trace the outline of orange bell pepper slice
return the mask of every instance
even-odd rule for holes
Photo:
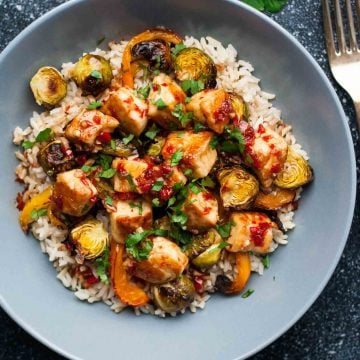
[[[42,192],[36,195],[27,201],[23,209],[20,214],[19,218],[21,227],[24,232],[28,231],[29,225],[35,220],[32,215],[34,210],[39,210],[44,208],[48,208],[51,202],[52,186],[50,186]]]
[[[251,269],[251,264],[250,257],[249,253],[245,253],[239,252],[235,254],[235,257],[236,261],[235,265],[237,272],[231,286],[228,290],[227,293],[232,294],[238,293],[242,291],[245,287],[250,277]]]
[[[147,30],[139,34],[134,36],[128,43],[124,50],[123,54],[121,71],[122,75],[122,85],[130,88],[134,88],[134,75],[131,69],[131,62],[132,58],[131,53],[132,47],[138,43],[145,41],[162,40],[169,43],[176,44],[182,42],[182,38],[170,30],[157,28],[158,29],[153,29]]]
[[[124,266],[123,261],[123,255],[125,250],[123,244],[119,244],[113,241],[111,245],[110,260],[110,273],[115,294],[122,302],[128,305],[133,306],[140,306],[144,305],[149,302],[149,298],[145,291],[138,286],[134,283],[129,280],[128,275]]]

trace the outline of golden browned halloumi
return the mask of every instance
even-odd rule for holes
[[[115,158],[112,163],[112,167],[118,171],[113,178],[115,191],[124,193],[125,192],[131,192],[144,193],[138,183],[139,178],[143,176],[145,172],[148,168],[148,163],[141,159],[131,159]]]
[[[207,125],[211,129],[215,132],[220,134],[224,131],[224,127],[228,124],[232,116],[234,116],[234,111],[231,104],[229,96],[224,89],[220,88],[221,89],[206,89],[192,96],[191,101],[186,106],[187,111],[192,111],[196,120]]]
[[[82,145],[94,146],[97,137],[104,133],[112,133],[119,124],[118,120],[117,120],[111,116],[106,115],[101,112],[97,110],[88,110],[84,109],[68,124],[65,131],[65,135],[71,142]]]
[[[179,151],[183,154],[180,164],[183,169],[191,169],[193,178],[200,178],[205,177],[208,175],[216,160],[217,154],[216,150],[211,148],[210,143],[214,135],[210,132],[207,131],[196,133],[192,131],[183,131],[179,132],[173,132],[169,134],[162,150],[163,159],[170,160],[175,152]]]
[[[149,102],[149,118],[156,122],[163,128],[170,129],[179,125],[178,119],[171,114],[177,104],[184,104],[186,95],[179,85],[170,77],[167,74],[161,73],[153,79],[151,90],[148,98]]]
[[[101,108],[101,111],[114,117],[119,120],[119,126],[124,132],[133,134],[139,136],[143,132],[147,125],[148,121],[148,105],[146,101],[136,96],[136,92],[134,90],[124,87],[122,87],[117,90],[112,92],[107,100]]]
[[[173,280],[183,272],[188,263],[188,258],[175,243],[163,237],[155,237],[151,240],[154,246],[150,252],[147,260],[135,262],[131,261],[130,260],[128,269],[129,273],[144,280],[154,284],[163,283]]]
[[[53,188],[52,199],[60,211],[66,214],[74,216],[81,216],[87,213],[94,205],[97,199],[97,190],[81,169],[76,169],[58,174]]]
[[[114,212],[110,212],[110,225],[112,238],[119,243],[123,243],[128,235],[129,234],[136,231],[140,227],[144,229],[150,228],[152,225],[152,208],[150,203],[142,199],[137,200],[114,200],[113,204],[116,210]]]
[[[196,194],[189,190],[189,193],[181,209],[188,217],[186,224],[187,229],[192,230],[203,230],[215,226],[218,220],[218,204],[216,198],[208,191],[202,191]]]
[[[257,212],[235,212],[230,215],[230,220],[233,225],[231,229],[230,237],[226,240],[230,245],[226,249],[231,252],[236,252],[243,251],[241,252],[251,251],[262,254],[268,253],[273,239],[273,234],[272,229],[277,226],[271,221],[267,215]]]
[[[255,133],[255,140],[246,150],[252,159],[252,166],[258,177],[262,185],[266,188],[271,186],[276,176],[283,168],[286,158],[288,150],[288,146],[284,138],[272,130],[261,125]]]

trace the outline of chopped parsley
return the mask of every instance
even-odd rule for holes
[[[110,140],[110,145],[111,149],[115,151],[116,149],[116,141],[113,139]]]
[[[201,91],[205,88],[205,85],[203,81],[199,80],[185,80],[181,82],[181,88],[185,91],[183,92],[189,93],[192,95],[193,95]]]
[[[229,243],[225,241],[221,241],[217,246],[212,249],[211,249],[207,252],[211,253],[216,251],[217,250],[221,250],[226,247],[230,245]]]
[[[106,170],[110,168],[111,166],[112,160],[113,160],[112,156],[105,154],[101,154],[101,153],[97,155],[96,162],[98,164],[102,167],[103,170]]]
[[[108,285],[109,283],[109,278],[108,274],[110,266],[109,255],[109,250],[110,249],[106,248],[100,257],[95,260],[95,271],[99,278],[101,282]]]
[[[164,99],[161,98],[157,99],[154,103],[153,101],[154,106],[155,104],[159,110],[162,110],[166,108],[167,106],[163,100]]]
[[[200,182],[201,186],[205,188],[206,187],[210,188],[214,188],[215,187],[215,183],[214,182],[211,178],[207,176],[208,177],[203,178]]]
[[[195,183],[191,182],[189,185],[189,188],[191,191],[192,192],[196,195],[200,193],[202,191]]]
[[[216,149],[217,146],[219,142],[219,138],[217,136],[213,136],[211,139],[209,144],[212,149]]]
[[[82,171],[86,173],[90,172],[98,168],[96,167],[98,166],[95,166],[83,165],[81,168]]]
[[[104,104],[99,100],[95,101],[94,101],[90,103],[87,107],[88,110],[93,110],[101,107]]]
[[[185,170],[184,173],[185,176],[191,176],[193,172],[193,170],[189,168]]]
[[[185,225],[188,219],[188,217],[183,211],[179,210],[180,211],[177,211],[173,214],[170,217],[170,221],[173,223],[179,224],[183,226]]]
[[[129,204],[131,208],[137,208],[140,216],[141,215],[143,214],[143,209],[142,202],[140,201],[138,202],[130,202],[130,204]]]
[[[181,43],[174,45],[176,46],[171,49],[172,56],[176,57],[178,53],[182,50],[186,48],[186,47],[181,41]]]
[[[98,70],[92,70],[90,74],[90,76],[99,80],[102,79],[103,75],[102,77],[101,71],[100,73]]]
[[[197,133],[203,130],[206,130],[207,129],[206,126],[205,126],[202,124],[198,122],[197,121],[194,125],[193,129],[195,133]],[[216,138],[215,136],[211,139]]]
[[[172,115],[177,118],[180,122],[182,126],[182,127],[186,127],[187,124],[191,121],[193,117],[193,113],[184,111],[184,105],[182,104],[178,104],[176,105],[175,106],[173,112],[172,110]]]
[[[288,2],[288,0],[241,0],[245,3],[253,7],[258,10],[263,11],[267,11],[271,13],[276,13],[282,10]]]
[[[164,181],[158,180],[160,181],[156,181],[152,187],[151,190],[155,192],[159,192],[162,188],[164,184]]]
[[[133,134],[129,134],[128,136],[123,138],[122,141],[125,145],[129,144],[134,138],[134,135]]]
[[[177,150],[172,156],[170,162],[170,164],[172,167],[177,166],[182,159],[184,155],[184,154],[181,150]]]
[[[184,246],[185,246],[191,243],[192,241],[192,234],[189,232],[185,230],[184,230],[177,226],[173,224],[172,224],[169,231],[168,236],[172,238],[175,242]]]
[[[185,98],[185,102],[186,104],[190,103],[190,102],[192,98],[191,97],[187,97]]]
[[[262,263],[267,270],[270,266],[270,259],[269,255],[267,255],[262,259]]]
[[[167,207],[170,207],[175,204],[176,200],[176,197],[171,197],[168,201]]]
[[[126,177],[127,180],[129,184],[131,192],[132,191],[136,191],[136,186],[132,177],[129,173]]]
[[[109,196],[106,196],[105,200],[105,204],[111,206],[113,205],[113,199],[112,197],[108,195]]]
[[[150,91],[150,86],[148,85],[142,87],[137,89],[137,93],[140,98],[144,99],[144,100],[148,98]]]
[[[38,135],[36,136],[35,141],[26,140],[22,143],[22,147],[26,150],[31,148],[37,143],[51,140],[51,139],[53,136],[53,132],[51,128],[45,128],[44,130],[40,131]]]
[[[242,298],[247,298],[253,294],[255,290],[251,288],[249,288],[246,292],[241,295]]]
[[[37,220],[41,217],[47,215],[47,208],[41,208],[39,209],[33,209],[31,212],[31,219],[33,220]]]
[[[153,123],[149,129],[145,134],[146,137],[152,140],[154,140],[160,130],[159,129],[156,124]]]
[[[231,231],[231,229],[233,225],[231,222],[220,225],[216,225],[216,229],[219,234],[223,239],[227,239],[230,235]]]
[[[112,168],[109,168],[99,173],[98,174],[97,176],[102,178],[106,178],[108,179],[113,177],[116,173],[116,169]]]
[[[155,207],[160,207],[161,203],[160,205],[160,201],[159,198],[155,198],[153,199],[152,200],[152,205]]]

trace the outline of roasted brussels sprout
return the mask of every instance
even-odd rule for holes
[[[209,267],[215,264],[220,260],[222,248],[220,247],[218,243],[215,243],[208,248],[203,252],[195,258],[192,261],[193,265],[200,268]]]
[[[300,155],[295,152],[291,147],[289,147],[287,157],[283,168],[281,172],[277,176],[274,181],[275,185],[281,188],[290,189],[294,189],[304,185],[310,182],[313,178],[313,172],[311,167],[307,161]]]
[[[136,150],[136,147],[130,143],[126,145],[119,139],[113,139],[113,141],[104,144],[103,148],[102,148],[101,152],[109,155],[116,156],[124,158],[126,158],[130,156],[135,154]]]
[[[65,80],[59,71],[55,68],[46,66],[47,67],[41,67],[32,78],[30,82],[30,86],[36,101],[38,105],[43,105],[47,107],[52,107],[56,105],[66,96],[67,92],[67,85]]]
[[[159,229],[166,230],[170,230],[171,226],[170,220],[168,216],[164,216],[160,218],[156,220],[155,220],[154,224],[154,228]]]
[[[113,187],[106,179],[98,177],[99,176],[94,176],[92,179],[92,181],[94,185],[98,192],[98,197],[103,200],[105,200],[108,196],[112,197],[113,196],[115,192]]]
[[[154,40],[150,41],[145,41],[135,44],[131,50],[132,60],[139,60],[144,59],[148,61],[151,69],[157,69],[162,71],[166,71],[170,69],[172,64],[170,48],[166,42],[159,40]]]
[[[161,154],[161,151],[165,143],[166,139],[167,138],[161,137],[156,137],[154,141],[156,142],[152,143],[148,149],[147,154],[151,156],[157,156]]]
[[[73,77],[76,83],[82,90],[84,95],[91,95],[96,96],[102,91],[106,89],[110,84],[113,77],[111,68],[109,62],[104,58],[98,55],[86,54],[78,60],[73,71]]]
[[[248,117],[248,110],[247,106],[245,102],[241,96],[234,93],[229,93],[230,102],[238,120],[243,120],[247,121]]]
[[[154,300],[157,306],[168,313],[180,311],[190,304],[195,298],[195,288],[193,283],[186,275],[182,275],[171,282],[156,286],[152,288]]]
[[[294,200],[296,194],[295,190],[275,188],[271,193],[265,193],[261,191],[258,194],[255,199],[254,207],[269,210],[276,210],[285,205],[288,204]]]
[[[179,81],[190,80],[200,80],[204,82],[205,88],[216,88],[216,83],[217,69],[212,59],[206,54],[203,51],[193,47],[185,48],[178,53],[175,59],[175,65],[174,63],[176,77]]]
[[[70,237],[72,241],[75,245],[79,254],[80,258],[91,260],[101,255],[105,249],[109,244],[109,235],[104,226],[102,222],[96,219],[87,219],[79,224],[71,230]]]
[[[208,248],[214,244],[220,243],[221,239],[221,238],[217,231],[214,229],[210,229],[207,233],[199,235],[193,237],[193,240],[186,249],[185,253],[190,259],[194,259],[202,253]]]
[[[52,177],[58,173],[70,170],[75,164],[74,157],[68,141],[65,137],[61,137],[49,143],[42,147],[38,153],[37,158],[39,163],[42,167],[45,172],[48,176]]]
[[[220,185],[220,194],[223,204],[225,208],[233,207],[239,210],[244,209],[250,207],[259,191],[259,184],[256,178],[252,175],[243,169],[239,168],[226,168],[219,171],[217,175]]]

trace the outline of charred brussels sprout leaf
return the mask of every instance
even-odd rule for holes
[[[187,247],[185,251],[185,254],[191,259],[193,259],[197,257],[207,249],[213,245],[218,243],[222,240],[218,233],[215,229],[211,229],[205,234],[194,236],[192,241]]]
[[[239,95],[233,93],[229,93],[229,96],[232,107],[239,121],[240,120],[246,120],[247,122],[248,115],[248,111],[247,106],[242,97]]]
[[[304,158],[289,147],[287,157],[283,169],[277,176],[274,182],[275,185],[281,188],[288,189],[294,189],[307,184],[313,179],[313,173],[312,169],[309,164]]]
[[[71,239],[75,245],[79,254],[82,258],[90,260],[98,257],[102,254],[107,247],[109,243],[109,235],[101,221],[94,219],[89,219],[80,223],[74,228],[71,231],[70,235]]]
[[[132,60],[139,60],[144,59],[148,61],[152,70],[157,70],[166,71],[170,69],[172,65],[170,48],[164,41],[158,40],[154,40],[150,41],[146,41],[140,42],[134,45],[131,50]]]
[[[195,288],[193,283],[190,278],[182,274],[179,278],[171,282],[156,286],[155,285],[152,289],[155,303],[163,310],[169,313],[179,311],[183,309],[187,306],[194,300],[195,296]]]
[[[82,90],[84,95],[92,95],[96,96],[102,91],[106,89],[110,84],[113,77],[111,68],[109,62],[104,58],[98,55],[86,54],[78,60],[73,71],[73,77],[76,83]]]
[[[112,139],[111,142],[105,144],[102,150],[101,151],[102,153],[114,156],[122,157],[126,158],[132,155],[136,152],[136,147],[129,143],[125,144],[122,140],[118,139]]]
[[[47,107],[52,107],[56,105],[66,96],[67,92],[67,86],[66,82],[60,72],[56,69],[52,67],[41,67],[32,78],[30,82],[30,86],[36,101],[38,105],[43,105]]]
[[[220,185],[220,194],[224,207],[227,208],[232,207],[238,209],[245,209],[250,207],[259,191],[259,185],[257,179],[252,175],[246,171],[240,168],[226,168],[218,171],[218,178]]]
[[[40,164],[47,175],[51,177],[61,172],[67,171],[71,169],[75,164],[73,154],[66,138],[59,138],[47,144],[41,148],[37,156],[39,164]]]
[[[201,50],[193,47],[189,47],[179,51],[175,59],[175,70],[176,78],[180,81],[189,80],[200,81],[204,82],[205,88],[212,88],[216,87],[216,82],[217,70],[215,65],[212,59],[206,54]]]

